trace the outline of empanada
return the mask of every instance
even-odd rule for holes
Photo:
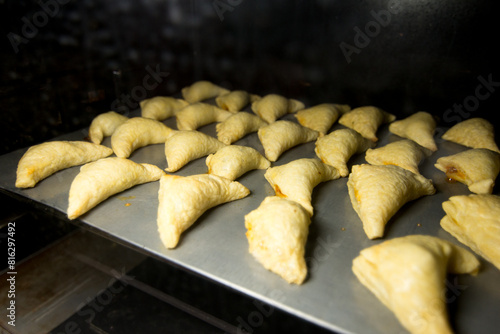
[[[182,131],[178,131],[172,136],[165,141],[165,153],[168,166],[165,170],[169,172],[175,172],[191,161],[208,155],[214,153],[218,150],[226,145],[214,138],[201,132],[194,130],[186,130]]]
[[[96,144],[100,144],[104,137],[111,136],[114,132],[118,126],[128,120],[128,117],[120,114],[113,111],[108,111],[110,112],[103,113],[95,117],[92,121],[89,128],[89,138],[92,142]]]
[[[269,94],[256,101],[252,103],[251,107],[252,111],[268,123],[272,123],[283,116],[288,113],[293,113],[304,108],[305,106],[303,102],[293,99],[288,99],[280,95],[276,94]]]
[[[69,193],[69,201],[67,213],[69,219],[74,219],[87,212],[111,196],[115,194],[119,193],[136,185],[159,180],[161,176],[165,174],[161,169],[154,165],[144,163],[140,164],[128,159],[113,157],[102,159],[82,166],[78,175],[73,180]]]
[[[311,216],[313,215],[313,207],[311,203],[313,189],[320,183],[336,179],[340,177],[337,169],[322,162],[318,159],[314,158],[311,159],[305,158],[295,160],[283,165],[269,168],[264,175],[266,179],[273,188],[277,196],[292,200],[302,205]]]
[[[354,259],[352,269],[359,281],[373,293],[386,307],[392,311],[399,321],[412,334],[442,333],[451,334],[452,330],[448,320],[446,300],[443,295],[447,273],[476,275],[480,266],[478,259],[469,251],[437,237],[418,235],[410,235],[389,240],[362,250],[359,256]]]
[[[325,135],[328,131],[341,115],[351,110],[350,106],[346,105],[333,104],[329,103],[324,103],[305,109],[300,110],[294,115],[299,123],[304,126],[319,132],[321,136]]]
[[[378,141],[376,134],[377,130],[382,124],[389,123],[395,120],[395,116],[379,108],[372,106],[364,106],[353,109],[342,115],[339,120],[339,123],[360,133],[364,137],[374,142]]]
[[[492,194],[496,178],[500,171],[500,154],[488,149],[481,148],[479,149],[469,149],[456,154],[439,158],[436,162],[435,167],[445,173],[447,178],[460,182],[468,186],[470,191],[477,194]]]
[[[258,100],[260,96],[252,94],[242,90],[236,90],[222,95],[218,96],[215,101],[218,107],[222,109],[230,111],[234,113],[240,111],[249,104]]]
[[[176,122],[178,130],[195,130],[202,126],[216,122],[221,122],[225,120],[229,117],[233,115],[233,113],[222,109],[210,104],[199,102],[187,106],[176,113]]]
[[[318,138],[319,133],[316,131],[305,127],[293,122],[284,120],[280,120],[263,127],[258,130],[258,137],[264,149],[265,155],[267,159],[273,162],[277,160],[282,153],[295,146],[312,141]]]
[[[245,226],[247,230],[246,234],[249,245],[249,251],[255,258],[259,262],[267,269],[279,275],[289,283],[302,284],[307,276],[307,267],[305,259],[305,250],[310,222],[310,216],[306,210],[298,203],[287,199],[274,196],[270,196],[265,198],[258,208],[245,215]]]
[[[208,99],[216,97],[223,94],[229,93],[230,91],[209,81],[203,80],[196,82],[189,86],[182,88],[181,92],[184,99],[189,103],[194,103],[202,101]]]
[[[432,151],[437,151],[437,147],[433,137],[436,126],[436,122],[431,114],[423,111],[419,111],[402,120],[395,121],[389,125],[389,131],[394,134],[414,141],[420,145]]]
[[[435,193],[435,189],[431,180],[402,168],[394,165],[379,166],[366,164],[353,166],[347,183],[349,196],[353,207],[363,224],[363,228],[369,239],[375,239],[383,236],[385,225],[396,212],[406,203],[425,195],[431,195]]]
[[[250,133],[258,131],[262,127],[269,124],[256,115],[245,112],[238,112],[220,123],[216,124],[216,130],[218,139],[222,142],[228,145],[242,138],[246,135]]]
[[[372,141],[363,137],[357,132],[351,129],[338,129],[322,137],[318,138],[315,144],[315,153],[321,160],[323,162],[338,169],[341,177],[346,177],[349,173],[347,163],[352,156],[363,152],[374,145]]]
[[[443,202],[442,206],[446,214],[442,219],[440,223],[442,228],[451,234],[462,243],[469,247],[475,252],[500,269],[500,196],[488,194],[478,195],[472,194],[467,196],[463,195],[450,197],[448,201]]]
[[[180,236],[187,229],[205,212],[209,209],[218,205],[246,197],[250,192],[247,188],[237,181],[232,181],[216,175],[205,174],[199,175],[193,175],[185,177],[165,174],[160,180],[159,203],[157,217],[157,224],[160,237],[163,244],[168,248],[175,248],[179,242]]]
[[[445,132],[442,136],[443,139],[463,145],[472,148],[486,148],[500,153],[500,151],[495,141],[494,128],[492,124],[488,120],[481,118],[470,118],[472,119],[465,120],[453,126]]]
[[[208,173],[224,177],[230,180],[235,180],[247,172],[254,169],[266,169],[270,167],[271,163],[255,149],[251,147],[235,145],[231,145],[221,148],[215,153],[208,156],[206,160],[206,164],[208,168]]]
[[[111,137],[111,145],[116,157],[127,158],[138,148],[154,144],[164,143],[166,139],[175,133],[177,131],[170,128],[161,122],[156,120],[140,117],[132,117],[117,128]]]
[[[52,141],[32,146],[25,152],[18,163],[17,169],[15,186],[19,188],[26,188],[33,187],[40,181],[60,170],[94,161],[111,155],[113,152],[110,148],[97,144],[81,141]]]
[[[173,97],[156,96],[149,99],[144,100],[140,102],[141,112],[141,116],[145,118],[149,118],[157,120],[162,121],[168,118],[175,116],[175,113],[189,104],[188,102],[182,99],[178,99]]]

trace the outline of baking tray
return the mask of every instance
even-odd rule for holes
[[[375,296],[359,283],[351,269],[352,261],[362,249],[392,238],[413,234],[432,235],[459,244],[455,239],[441,228],[439,223],[444,214],[441,203],[453,195],[470,194],[465,185],[458,183],[448,183],[444,174],[433,166],[439,157],[464,151],[465,147],[439,139],[445,129],[437,128],[436,139],[439,149],[421,163],[420,170],[423,175],[433,180],[437,191],[435,195],[423,197],[405,205],[387,224],[384,239],[368,240],[362,228],[362,223],[352,208],[347,191],[347,177],[323,183],[314,188],[312,201],[315,211],[310,228],[306,250],[306,258],[310,273],[302,286],[290,285],[277,275],[263,268],[248,252],[248,245],[245,234],[244,215],[257,208],[264,198],[275,193],[265,179],[263,170],[250,171],[237,180],[252,191],[248,197],[210,209],[188,230],[182,234],[178,247],[170,251],[162,245],[157,230],[156,222],[159,182],[143,184],[113,196],[78,219],[79,224],[122,243],[202,275],[268,304],[265,310],[257,308],[248,314],[242,314],[237,322],[240,328],[257,331],[261,323],[258,318],[272,316],[271,308],[276,307],[325,328],[341,333],[405,333],[404,329],[392,313],[377,300]],[[500,327],[500,271],[481,258],[482,270],[476,277],[468,275],[448,276],[443,297],[448,305],[451,325],[457,333],[493,333]],[[18,189],[14,187],[17,163],[26,149],[21,149],[0,157],[0,189],[16,197],[21,197],[65,213],[68,203],[68,193],[72,181],[79,171],[79,166],[57,172],[30,189]],[[129,158],[136,162],[154,164],[161,168],[167,167],[163,143],[138,149]],[[284,153],[273,165],[281,165],[296,159],[315,157],[313,142],[297,146]],[[185,176],[207,172],[204,157],[191,162],[174,174]],[[390,133],[386,125],[379,128],[377,148],[400,138]],[[264,152],[255,132],[234,143],[251,147]],[[58,140],[82,140],[88,135],[88,128],[53,139]],[[197,129],[215,137],[215,123]],[[364,163],[364,153],[351,158],[350,165]],[[163,122],[176,129],[174,117]],[[102,143],[110,148],[110,139],[106,138]],[[295,120],[291,114],[282,119]],[[137,116],[140,112],[136,111],[127,116]],[[338,123],[331,130],[342,128]]]

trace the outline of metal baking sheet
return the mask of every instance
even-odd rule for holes
[[[79,219],[79,223],[119,241],[186,268],[266,303],[338,333],[405,333],[404,329],[391,312],[378,301],[374,295],[358,282],[351,269],[352,261],[362,249],[389,239],[410,234],[434,235],[457,244],[457,240],[440,228],[439,221],[445,215],[440,204],[451,196],[470,193],[464,184],[447,182],[444,174],[433,166],[437,158],[462,151],[464,147],[439,139],[444,129],[438,128],[436,139],[439,149],[420,165],[421,174],[434,181],[437,193],[406,204],[388,223],[384,238],[370,241],[363,231],[361,222],[352,207],[347,193],[346,178],[325,182],[315,188],[313,194],[314,213],[307,244],[306,257],[309,268],[308,279],[300,286],[288,284],[278,276],[264,269],[248,252],[248,244],[245,236],[244,215],[257,208],[264,198],[275,193],[264,177],[264,170],[253,170],[237,180],[250,189],[251,195],[241,200],[221,205],[208,211],[183,235],[177,249],[169,250],[163,246],[157,232],[156,221],[159,181],[140,185],[109,198]],[[500,271],[481,258],[482,270],[476,277],[468,275],[448,276],[442,296],[448,305],[451,325],[457,333],[491,333],[500,327]],[[67,208],[69,188],[80,167],[74,167],[61,171],[38,183],[33,189],[18,189],[14,187],[17,163],[26,149],[0,156],[0,190],[27,198],[65,213]],[[130,157],[133,161],[152,163],[163,169],[167,167],[163,144],[139,148]],[[274,165],[280,165],[298,158],[315,158],[313,142],[295,147],[284,153]],[[183,175],[206,173],[205,157],[191,162],[174,174]],[[250,146],[264,153],[256,133],[252,133],[234,144]],[[378,133],[379,138],[378,147],[400,138],[388,132],[387,126],[382,126]],[[259,322],[249,314],[240,316],[246,323],[237,322],[242,328],[258,330]],[[88,128],[54,139],[63,140],[84,140]],[[198,129],[215,137],[215,123]],[[364,154],[353,156],[349,165],[364,163]],[[168,126],[175,128],[175,118],[164,121]],[[110,148],[110,139],[106,138],[103,143]],[[332,130],[343,127],[337,123]],[[294,120],[293,116],[287,115],[285,119]]]

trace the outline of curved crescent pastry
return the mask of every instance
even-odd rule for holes
[[[276,94],[269,94],[252,103],[251,107],[252,111],[268,123],[273,123],[279,118],[283,116],[288,113],[293,113],[304,108],[305,106],[302,102],[294,99],[288,99],[280,95]]]
[[[163,244],[168,248],[175,248],[179,242],[180,236],[187,229],[207,210],[218,205],[246,197],[250,192],[247,188],[237,181],[233,181],[214,175],[207,174],[197,175],[193,175],[185,177],[166,174],[160,179],[159,200],[159,204],[157,218],[158,231]]]
[[[500,237],[500,196],[487,194],[480,195],[472,194],[470,195],[454,196],[450,197],[448,201],[443,202],[442,206],[446,214],[440,222],[441,227],[475,252],[500,269]]]
[[[363,223],[363,228],[369,239],[375,239],[383,236],[385,225],[396,212],[406,203],[416,199],[425,195],[431,195],[435,193],[435,189],[431,180],[427,179],[421,175],[413,173],[400,167],[391,165],[383,166],[378,166],[366,164],[352,166],[353,167],[347,183],[349,196],[353,207]]]
[[[176,112],[188,105],[189,103],[184,100],[171,97],[156,96],[152,98],[144,100],[140,102],[141,112],[141,116],[145,118],[149,118],[161,121],[174,116]]]
[[[137,149],[148,145],[164,143],[168,137],[174,134],[176,130],[171,129],[161,122],[156,120],[140,117],[132,117],[117,128],[111,137],[111,146],[116,156],[122,158],[127,158]]]
[[[386,307],[392,311],[402,325],[411,333],[453,333],[449,324],[445,300],[443,294],[447,272],[458,274],[477,274],[480,264],[477,258],[469,251],[437,237],[418,235],[412,235],[389,240],[362,250],[359,256],[354,259],[352,269],[359,281],[373,293]]]
[[[500,171],[500,154],[488,149],[468,149],[468,150],[449,156],[439,158],[434,166],[445,173],[447,177],[467,185],[470,191],[477,194],[491,194],[495,185],[495,181]]]
[[[20,159],[17,168],[15,186],[19,188],[26,188],[33,187],[40,181],[60,170],[94,161],[111,155],[114,152],[109,148],[101,145],[80,141],[53,141],[35,145],[29,148]]]
[[[315,153],[321,160],[323,162],[338,169],[341,177],[346,177],[349,173],[347,163],[352,156],[363,152],[374,145],[370,140],[363,137],[357,132],[351,129],[340,129],[332,132],[325,136],[318,138],[315,144]]]
[[[353,109],[340,117],[339,123],[360,133],[364,137],[369,139],[374,142],[379,141],[375,134],[380,126],[385,123],[389,123],[395,120],[395,116],[376,107],[372,106],[365,106]]]
[[[100,144],[104,137],[111,136],[114,132],[118,126],[128,120],[128,117],[122,115],[113,111],[110,111],[99,115],[94,118],[91,123],[89,129],[89,138],[92,142],[96,144]]]
[[[222,109],[227,110],[234,113],[239,111],[249,104],[258,100],[260,96],[252,94],[242,90],[235,90],[223,95],[218,96],[215,101],[218,107]]]
[[[295,146],[312,141],[318,138],[319,134],[318,132],[305,127],[291,121],[281,120],[260,128],[258,131],[258,136],[260,141],[264,148],[266,158],[273,162],[277,160],[282,153]]]
[[[228,145],[242,138],[246,135],[250,133],[258,131],[262,127],[269,124],[256,115],[251,114],[246,112],[238,112],[228,118],[224,121],[220,123],[216,124],[216,130],[218,139],[222,142]]]
[[[178,131],[172,136],[165,141],[165,153],[168,166],[165,170],[169,172],[175,172],[191,161],[205,156],[214,153],[226,145],[214,138],[201,132],[194,130],[185,130],[181,131]]]
[[[494,134],[494,127],[490,122],[482,118],[472,118],[456,124],[445,132],[442,137],[444,139],[450,141],[472,148],[486,148],[500,153],[500,151],[495,141]]]
[[[351,110],[350,106],[346,105],[332,104],[328,103],[324,103],[305,109],[299,111],[294,115],[299,123],[304,126],[319,132],[321,136],[325,135],[328,131],[341,115]]]
[[[247,229],[246,235],[249,243],[249,251],[254,257],[259,262],[267,269],[279,275],[289,283],[302,284],[307,276],[307,268],[304,256],[310,222],[310,217],[306,210],[299,204],[293,201],[274,196],[270,196],[265,198],[258,208],[245,215],[245,226]]]
[[[195,130],[202,126],[212,123],[217,122],[221,122],[225,120],[234,114],[230,112],[209,104],[200,102],[187,106],[176,113],[176,117],[177,127],[180,130]]]
[[[328,165],[315,158],[310,159],[304,158],[295,160],[284,165],[268,168],[264,175],[266,179],[273,188],[277,196],[292,200],[302,205],[311,216],[313,215],[313,207],[311,203],[313,189],[320,183],[340,178],[336,168]]]
[[[230,180],[235,180],[247,172],[254,169],[266,169],[270,167],[271,163],[255,149],[251,147],[235,145],[230,145],[219,149],[216,153],[209,155],[206,160],[206,164],[208,168],[208,173],[226,178]]]
[[[69,193],[69,202],[67,211],[69,219],[74,219],[87,212],[114,194],[121,192],[134,186],[140,184],[159,180],[161,176],[165,174],[161,169],[156,166],[149,164],[139,164],[124,158],[111,157],[87,164],[81,167],[80,172],[73,181]]]
[[[216,85],[209,81],[202,80],[196,82],[189,86],[183,88],[181,91],[183,98],[189,103],[194,103],[231,92],[229,90],[217,85]]]
[[[395,121],[389,125],[389,131],[394,134],[414,141],[420,145],[434,152],[437,151],[437,146],[433,137],[436,126],[436,122],[431,114],[423,111],[419,111],[402,120]]]

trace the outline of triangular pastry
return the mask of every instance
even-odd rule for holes
[[[249,253],[268,270],[277,274],[289,283],[302,284],[307,276],[307,267],[305,259],[305,247],[309,230],[309,226],[311,221],[308,212],[299,204],[293,201],[275,196],[271,196],[265,198],[258,208],[245,215],[245,226],[247,230],[246,234],[249,245]]]
[[[103,113],[95,117],[92,121],[89,128],[89,138],[92,142],[96,144],[100,144],[104,138],[112,135],[118,126],[119,126],[129,119],[125,116],[113,111],[108,111],[110,112]]]
[[[170,128],[161,122],[156,120],[140,117],[133,117],[120,125],[111,136],[111,145],[116,157],[127,158],[137,149],[149,145],[164,143],[166,139],[175,133],[177,131]]]
[[[333,104],[329,103],[324,103],[305,109],[300,110],[294,115],[299,123],[304,126],[319,132],[321,136],[325,135],[332,126],[338,119],[341,115],[351,110],[350,106],[346,105]]]
[[[364,137],[369,139],[374,142],[378,141],[376,134],[377,130],[382,124],[389,123],[395,120],[395,116],[379,108],[372,106],[364,106],[353,109],[342,115],[339,120],[339,123],[360,133]]]
[[[178,99],[173,97],[156,96],[142,101],[140,102],[141,112],[141,116],[145,118],[149,118],[157,120],[162,121],[168,118],[175,116],[175,113],[189,104],[188,102],[182,99]]]
[[[225,110],[230,111],[234,113],[240,111],[248,105],[253,102],[257,101],[260,97],[260,96],[252,94],[242,90],[236,90],[219,96],[215,99],[217,106]]]
[[[500,151],[495,141],[494,128],[492,124],[488,120],[481,118],[472,118],[458,123],[446,131],[442,136],[443,139],[463,145],[472,148],[486,148],[500,153]]]
[[[69,201],[67,213],[69,219],[74,219],[84,214],[111,196],[115,194],[119,193],[136,185],[159,180],[161,176],[165,174],[161,169],[154,165],[144,163],[140,164],[128,159],[113,157],[102,159],[82,166],[79,173],[73,180],[69,193]]]
[[[280,120],[263,127],[258,130],[258,137],[264,149],[265,155],[267,159],[273,162],[277,160],[282,153],[295,146],[305,143],[313,141],[318,138],[319,133],[316,131],[305,127],[293,122],[284,120]]]
[[[437,237],[418,235],[410,235],[389,240],[362,250],[359,256],[353,260],[352,270],[361,283],[371,291],[387,308],[391,310],[399,321],[410,333],[417,334],[438,333],[449,334],[453,332],[449,323],[446,305],[446,298],[442,295],[446,289],[445,283],[448,273],[477,275],[480,264],[477,258],[469,251]]]
[[[262,127],[269,124],[256,115],[245,112],[238,112],[228,118],[222,122],[216,124],[216,131],[218,139],[224,143],[228,145],[242,138],[246,135],[258,131]]]
[[[208,155],[216,152],[221,148],[227,145],[210,136],[201,132],[194,130],[187,130],[183,131],[178,131],[172,136],[165,141],[165,153],[168,166],[165,170],[169,172],[175,172],[191,161]]]
[[[445,173],[447,178],[460,182],[468,186],[470,191],[477,194],[491,194],[495,185],[495,181],[500,171],[500,153],[495,152],[488,149],[469,149],[453,155],[439,158],[436,162],[435,167]]]
[[[358,132],[351,129],[339,129],[317,139],[315,145],[315,152],[318,157],[323,162],[338,169],[341,177],[346,177],[349,173],[347,163],[352,156],[366,151],[370,147],[374,146],[373,142],[361,136]]]
[[[225,120],[229,117],[233,115],[233,113],[222,109],[210,104],[199,102],[187,106],[180,110],[176,114],[176,122],[178,130],[195,130],[202,126],[216,122],[221,122]]]
[[[283,116],[289,113],[293,113],[304,108],[304,104],[300,101],[293,99],[289,99],[277,94],[269,94],[256,101],[252,103],[251,107],[252,111],[268,123],[272,123]]]
[[[322,162],[318,159],[314,158],[310,159],[306,158],[302,158],[290,162],[286,164],[267,169],[264,175],[266,179],[273,188],[277,196],[292,200],[302,205],[311,216],[313,215],[313,207],[311,203],[313,189],[320,183],[336,179],[340,177],[337,169]]]
[[[215,153],[208,156],[206,160],[206,164],[208,168],[208,173],[224,177],[230,180],[235,180],[250,170],[259,169],[266,169],[270,167],[271,163],[255,149],[251,147],[235,145],[230,145],[221,148]]]
[[[385,226],[392,216],[406,203],[425,195],[431,195],[435,193],[435,189],[431,180],[402,168],[394,165],[379,166],[366,164],[353,166],[347,183],[349,196],[353,207],[363,224],[363,228],[369,239],[373,239],[383,237]]]
[[[159,203],[157,217],[157,224],[159,233],[161,240],[165,247],[170,248],[175,248],[179,242],[180,236],[187,229],[205,212],[209,209],[218,205],[246,197],[250,192],[247,188],[237,181],[232,181],[216,175],[204,174],[184,177],[175,175],[170,175],[166,174],[160,179],[159,198]]]
[[[448,201],[443,202],[442,206],[446,214],[442,219],[440,223],[441,227],[475,252],[500,269],[500,196],[488,194],[478,195],[472,194],[467,196],[463,195],[450,197]]]
[[[189,103],[194,103],[202,101],[208,99],[216,97],[223,94],[229,93],[230,91],[209,81],[201,80],[196,82],[189,86],[182,88],[181,92],[184,100],[185,100]]]
[[[395,121],[389,125],[389,131],[394,134],[414,141],[420,145],[432,151],[437,151],[437,147],[433,136],[436,128],[436,122],[431,114],[427,112],[421,111],[415,113],[404,119]]]
[[[15,186],[19,188],[25,188],[34,187],[37,183],[58,171],[75,166],[80,165],[106,157],[114,153],[110,148],[97,144],[81,141],[52,141],[32,146],[27,150],[18,162]]]

